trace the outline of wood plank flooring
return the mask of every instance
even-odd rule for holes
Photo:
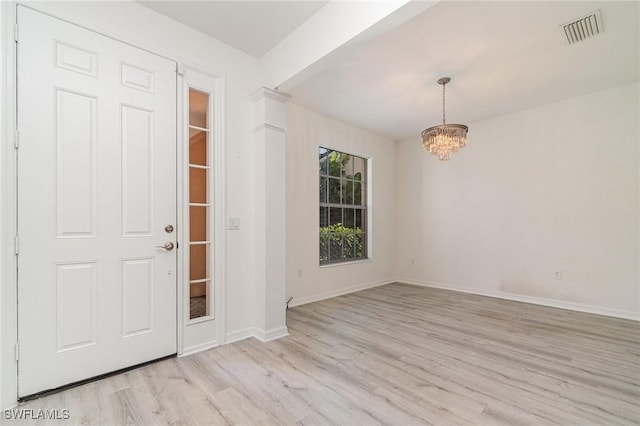
[[[286,315],[290,336],[267,344],[249,339],[183,358],[171,359],[20,405],[19,409],[68,409],[70,417],[67,421],[26,421],[2,420],[3,424],[60,424],[283,425],[624,425],[640,424],[640,323],[631,321],[441,290],[398,284],[392,284],[290,309]]]

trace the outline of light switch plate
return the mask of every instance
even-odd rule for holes
[[[231,230],[239,230],[240,228],[240,218],[238,217],[230,217],[228,220],[228,229]]]

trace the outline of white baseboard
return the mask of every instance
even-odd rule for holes
[[[396,282],[396,280],[389,279],[387,280],[383,280],[367,283],[360,284],[320,293],[314,295],[297,298],[295,297],[289,305],[289,307],[293,307],[331,298],[379,286]]]
[[[289,335],[288,330],[286,326],[276,328],[272,329],[266,331],[258,328],[254,328],[255,332],[254,337],[255,337],[262,342],[267,342],[281,338]]]
[[[479,295],[522,302],[564,309],[595,314],[640,321],[640,312],[629,311],[564,301],[554,299],[503,292],[476,288],[468,288],[442,283],[409,279],[404,278],[400,278],[395,282],[410,284],[419,286],[436,288]]]
[[[183,352],[178,356],[181,357],[191,355],[199,352],[214,348],[220,345],[218,339],[213,341],[207,342],[192,346],[183,349]]]
[[[231,332],[227,334],[225,344],[236,342],[247,338],[254,337],[262,342],[266,342],[278,339],[283,337],[288,336],[288,330],[286,326],[271,329],[266,331],[257,327],[249,327]]]
[[[246,328],[237,330],[227,333],[226,338],[225,344],[228,344],[248,338],[256,336],[256,332],[257,328],[253,327],[248,327]]]

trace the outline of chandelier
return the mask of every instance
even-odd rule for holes
[[[467,145],[467,137],[468,127],[460,124],[446,124],[445,115],[445,85],[452,80],[448,77],[443,77],[438,80],[438,84],[441,84],[443,88],[443,124],[424,129],[421,134],[423,141],[423,148],[435,156],[440,160],[446,161],[461,148]]]

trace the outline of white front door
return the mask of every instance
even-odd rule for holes
[[[176,247],[176,205],[176,63],[19,5],[18,80],[18,234],[19,396],[24,396],[176,353]]]

